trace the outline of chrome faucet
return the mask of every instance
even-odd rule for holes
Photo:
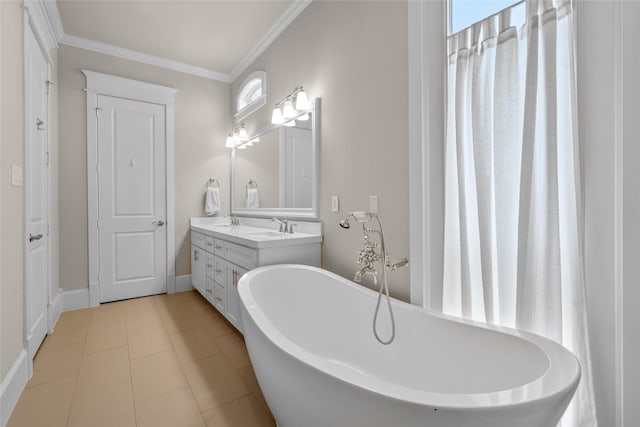
[[[286,217],[285,216],[282,220],[277,218],[272,218],[272,222],[278,222],[279,224],[279,232],[284,233],[290,232],[289,231],[289,225],[288,221]]]
[[[239,224],[239,218],[237,216],[233,215],[234,216],[230,216],[230,225],[233,226],[238,226]]]

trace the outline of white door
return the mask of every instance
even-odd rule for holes
[[[165,106],[143,102],[98,95],[98,222],[100,303],[166,292],[166,222]]]
[[[284,138],[284,186],[285,200],[284,207],[289,208],[312,208],[312,163],[313,159],[312,152],[312,134],[311,130],[294,127],[284,128],[285,135]]]
[[[48,64],[31,30],[27,30],[25,37],[25,92],[26,114],[25,147],[25,218],[26,248],[25,253],[26,328],[29,356],[33,358],[47,331],[47,308],[49,296],[49,181],[48,158]]]

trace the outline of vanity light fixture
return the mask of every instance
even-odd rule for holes
[[[272,116],[271,123],[277,125],[279,125],[283,123],[283,116],[282,111],[277,103],[273,111]]]
[[[298,92],[296,96],[296,100],[295,109],[299,111],[309,110],[310,106],[309,100],[306,93],[302,87],[300,87]]]
[[[302,86],[300,86],[277,103],[275,105],[272,115],[271,123],[275,125],[295,126],[295,121],[296,120],[300,120],[304,121],[309,119],[309,114],[305,112],[310,108],[311,104],[307,95]],[[299,114],[301,116],[296,118]]]
[[[235,146],[235,144],[233,140],[233,134],[230,132],[227,137],[225,143],[225,148],[234,148]]]
[[[248,139],[248,134],[246,129],[243,123],[242,123],[240,128],[238,132],[239,138],[242,141],[247,141]]]
[[[294,117],[295,117],[296,113],[295,109],[294,109],[292,101],[288,98],[284,103],[282,114],[285,119],[290,119]]]

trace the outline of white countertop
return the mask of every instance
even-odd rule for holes
[[[257,249],[298,245],[314,243],[319,243],[323,240],[321,235],[301,232],[287,233],[281,233],[276,229],[274,229],[244,225],[231,226],[227,224],[213,223],[215,224],[199,224],[192,221],[191,226],[191,230],[211,236],[229,241],[245,246]]]

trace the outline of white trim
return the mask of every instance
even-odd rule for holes
[[[24,0],[23,6],[26,14],[28,17],[28,21],[41,48],[48,63],[52,64],[51,50],[58,47],[56,30],[53,23],[50,18],[49,9],[43,0]]]
[[[46,12],[50,27],[55,36],[55,38],[58,42],[64,35],[64,30],[63,26],[57,5],[56,1],[50,0],[44,2]]]
[[[275,40],[306,8],[313,0],[295,0],[285,11],[274,24],[243,59],[234,67],[230,74],[231,81],[235,81]]]
[[[232,81],[229,74],[225,74],[220,72],[179,62],[148,54],[84,38],[67,34],[64,34],[60,40],[60,44],[79,48],[137,62],[148,64],[171,70],[228,83]]]
[[[16,405],[21,394],[24,389],[29,378],[28,369],[28,359],[26,350],[22,349],[12,366],[3,379],[0,385],[0,426],[6,426],[10,416]]]
[[[189,291],[193,289],[192,284],[192,279],[191,274],[186,274],[188,275],[184,275],[176,276],[176,280],[175,289],[176,292],[180,292]]]
[[[624,425],[624,307],[624,208],[623,176],[624,152],[623,103],[624,99],[623,76],[623,22],[623,3],[615,1],[613,5],[614,11],[614,104],[614,146],[614,321],[615,395],[614,399],[615,409],[615,426],[620,427]]]
[[[439,310],[441,305],[444,214],[444,130],[445,52],[446,38],[444,2],[409,2],[408,7],[409,139],[410,252],[410,303],[429,309]]]
[[[90,305],[89,289],[80,289],[76,290],[64,291],[61,293],[62,303],[62,311],[67,311],[79,309],[89,307]]]
[[[86,95],[87,115],[87,146],[88,214],[89,288],[90,302],[92,306],[99,305],[99,255],[97,225],[98,218],[97,129],[97,103],[98,95],[105,95],[158,104],[165,106],[166,154],[166,231],[167,293],[175,293],[175,185],[174,148],[175,115],[174,106],[177,89],[81,69],[87,80]]]
[[[48,322],[48,332],[49,334],[53,333],[55,325],[62,311],[63,304],[62,289],[58,289],[58,292],[55,298],[47,307],[48,315],[47,314]]]

